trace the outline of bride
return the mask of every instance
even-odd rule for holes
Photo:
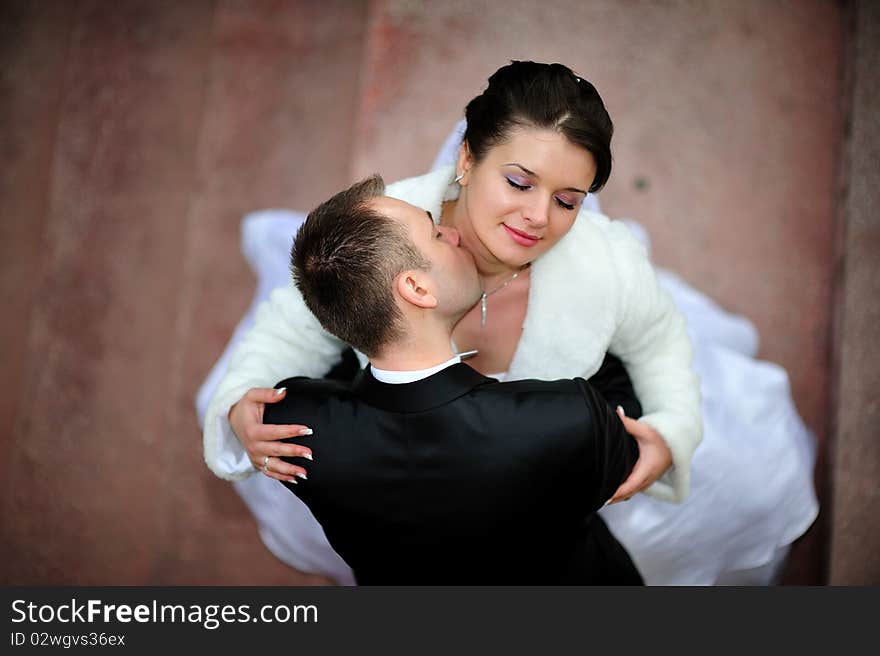
[[[746,320],[730,315],[667,271],[657,271],[657,279],[672,302],[685,319],[693,350],[693,365],[700,378],[703,443],[677,434],[674,424],[654,425],[671,448],[674,466],[656,481],[662,470],[652,473],[645,493],[601,510],[605,520],[633,557],[647,584],[773,583],[790,543],[807,529],[818,513],[812,483],[813,441],[794,408],[784,370],[755,358],[758,336]],[[298,349],[292,342],[309,340],[294,330],[306,308],[281,301],[283,292],[259,309],[263,325],[274,323],[279,329],[273,341],[257,340],[251,328],[258,308],[274,287],[289,286],[288,269],[290,241],[305,215],[275,210],[247,216],[243,226],[243,249],[259,278],[255,302],[201,389],[197,403],[205,432],[206,460],[215,473],[231,480],[256,517],[263,542],[277,557],[300,570],[322,574],[347,585],[352,582],[350,569],[330,548],[320,527],[301,503],[268,475],[258,473],[254,466],[276,455],[272,441],[243,439],[245,448],[229,422],[230,406],[257,424],[259,404],[241,398],[249,387],[269,387],[282,377],[301,374],[323,376],[342,347],[320,346],[336,352],[322,355],[298,348],[311,370],[275,371],[278,353]],[[552,250],[537,258],[533,271],[514,268],[487,283],[486,309],[476,308],[455,332],[456,345],[467,350],[482,336],[479,358],[472,364],[491,376],[503,370],[513,377],[590,376],[589,340],[596,341],[593,320],[611,313],[612,298],[578,315],[569,300],[591,288],[573,261],[585,258],[584,230],[617,231],[620,225],[599,215],[596,196],[579,194],[569,187],[549,190],[550,210],[563,217],[579,204],[574,230],[546,246]],[[542,104],[562,103],[562,115],[605,111],[598,96],[584,104],[592,86],[563,66],[515,62],[491,76],[489,88],[468,105],[469,133],[462,124],[450,137],[428,175],[398,183],[398,188],[435,200],[418,203],[443,222],[449,220],[468,180],[459,178],[475,160],[469,151],[483,133],[493,134],[504,102],[521,102],[528,89],[548,84],[555,93],[541,93]],[[543,192],[540,176],[519,171],[505,178],[511,193]],[[566,353],[555,370],[551,358],[529,357],[528,340],[534,347],[540,321],[546,325],[542,349]],[[484,261],[494,258],[493,241],[474,228],[469,247],[485,247]],[[602,149],[579,144],[583,160],[601,169]],[[527,152],[539,153],[546,133],[536,132]],[[258,375],[242,375],[242,362],[257,363]],[[631,222],[628,228],[648,246],[645,231]],[[548,279],[552,263],[562,261],[562,274]],[[603,347],[615,352],[613,335],[607,335]],[[603,181],[577,187],[598,189]],[[233,351],[238,350],[231,371],[227,371]],[[630,371],[641,396],[638,373]],[[273,469],[281,470],[282,462],[273,457]],[[289,340],[276,338],[289,327]],[[536,274],[551,285],[531,281]],[[575,330],[564,331],[566,317]],[[684,495],[690,471],[690,495]],[[602,268],[597,257],[589,266]],[[491,320],[483,326],[486,310]],[[246,333],[245,346],[237,346]]]

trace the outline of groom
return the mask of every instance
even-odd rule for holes
[[[294,439],[312,449],[308,480],[284,484],[305,502],[322,525],[332,546],[351,566],[359,584],[641,584],[641,578],[626,552],[595,513],[623,483],[638,458],[638,446],[603,398],[584,380],[496,382],[460,362],[450,347],[452,327],[476,303],[482,292],[476,268],[454,229],[436,226],[428,213],[402,201],[382,196],[385,183],[376,175],[340,193],[311,212],[295,240],[292,256],[293,274],[306,304],[326,329],[369,356],[370,364],[349,386],[332,380],[288,379],[278,384],[289,390],[282,402],[265,405],[265,423],[302,423],[314,429],[311,437]]]

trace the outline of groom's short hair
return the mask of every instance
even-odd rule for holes
[[[431,264],[412,243],[404,227],[391,218],[376,211],[369,204],[370,200],[384,194],[385,185],[380,175],[373,175],[340,192],[311,211],[296,237],[291,250],[291,267],[294,280],[307,306],[325,329],[367,355],[376,354],[381,347],[398,339],[402,334],[402,316],[396,304],[392,289],[393,280],[400,272],[410,269],[427,269]]]

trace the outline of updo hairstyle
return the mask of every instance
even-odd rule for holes
[[[613,132],[613,124],[601,98],[593,85],[562,64],[545,64],[528,61],[513,61],[508,65],[500,68],[490,77],[486,90],[468,103],[465,112],[467,127],[464,138],[476,162],[480,162],[492,148],[506,141],[516,128],[539,128],[561,132],[572,143],[583,147],[593,155],[598,170],[589,191],[597,192],[604,186],[610,175],[612,163],[610,143]]]

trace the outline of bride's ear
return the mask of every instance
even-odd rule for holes
[[[473,159],[467,141],[464,139],[459,150],[459,154],[456,166],[456,177],[461,176],[458,183],[462,186],[466,186],[469,178],[469,174],[470,170],[473,165]]]
[[[402,300],[416,307],[426,309],[430,309],[436,307],[438,303],[437,298],[428,290],[429,280],[425,272],[418,270],[403,271],[398,275],[395,281],[395,289]]]

